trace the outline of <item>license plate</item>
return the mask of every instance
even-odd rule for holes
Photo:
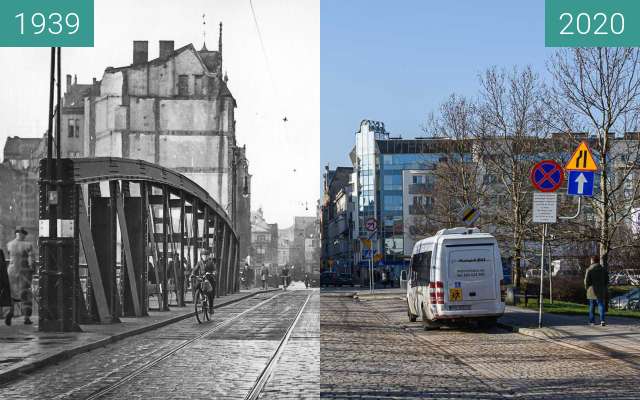
[[[449,309],[453,311],[456,310],[469,310],[471,309],[471,305],[451,305],[450,304]]]
[[[463,299],[462,292],[462,288],[450,288],[449,290],[450,294],[449,297],[449,301],[453,302],[458,301],[462,301]]]

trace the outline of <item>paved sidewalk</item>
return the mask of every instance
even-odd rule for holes
[[[194,313],[193,305],[189,304],[185,307],[170,306],[170,312],[150,311],[148,317],[133,318],[121,317],[121,323],[81,325],[82,332],[62,333],[40,332],[37,328],[37,316],[32,317],[34,324],[29,326],[22,323],[22,317],[14,318],[12,326],[6,326],[1,320],[0,333],[0,383],[10,380],[35,369],[69,358],[79,353],[91,350],[111,343],[191,317]],[[235,302],[262,292],[261,290],[251,289],[219,298],[215,302],[216,308]]]
[[[519,333],[545,340],[549,340],[596,355],[602,355],[616,358],[630,365],[640,368],[640,319],[617,317],[606,317],[607,326],[603,327],[599,325],[589,326],[587,316],[553,314],[547,313],[543,314],[543,327],[538,330],[538,313],[534,311],[508,306],[504,316],[498,321],[505,326]]]

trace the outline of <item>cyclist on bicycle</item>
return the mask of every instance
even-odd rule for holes
[[[207,294],[209,307],[209,312],[212,313],[213,311],[213,300],[215,296],[216,282],[217,271],[216,270],[216,258],[211,255],[207,249],[203,250],[201,255],[201,259],[196,265],[192,273],[197,276],[203,275],[211,284],[213,290]]]
[[[289,271],[286,265],[282,268],[281,275],[283,282],[283,290],[286,290],[286,288],[288,285]]]

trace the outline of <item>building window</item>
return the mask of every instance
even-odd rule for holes
[[[497,183],[497,179],[496,175],[492,174],[485,174],[483,178],[484,184],[485,184],[489,185]]]
[[[75,137],[75,121],[77,121],[73,119],[69,119],[68,122],[68,137],[71,138]]]
[[[195,75],[194,78],[194,94],[198,96],[199,95],[204,95],[204,89],[202,84],[203,80],[203,76],[201,75]]]
[[[179,75],[178,82],[178,95],[181,96],[188,96],[188,75]]]
[[[80,137],[80,121],[81,120],[77,119],[75,121],[75,137],[78,138]]]

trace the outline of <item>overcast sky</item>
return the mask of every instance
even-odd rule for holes
[[[130,65],[132,61],[132,40],[149,40],[149,60],[158,57],[158,40],[174,40],[176,49],[191,42],[200,50],[203,40],[202,13],[206,14],[206,42],[209,50],[216,50],[218,41],[218,22],[223,21],[223,69],[228,72],[230,89],[238,102],[236,134],[239,145],[246,144],[253,182],[252,189],[252,210],[262,206],[267,220],[283,227],[292,225],[294,215],[315,215],[315,207],[319,194],[318,174],[320,130],[320,0],[252,0],[267,56],[263,54],[248,0],[135,0],[95,0],[95,48],[70,48],[62,50],[63,91],[65,74],[77,74],[79,83],[90,83],[93,77],[101,79],[105,67]],[[0,145],[2,149],[7,136],[40,137],[47,127],[49,58],[49,48],[0,48],[0,122]]]

